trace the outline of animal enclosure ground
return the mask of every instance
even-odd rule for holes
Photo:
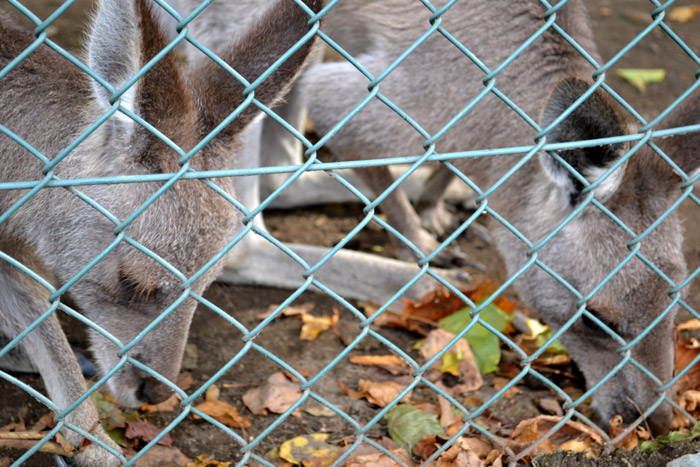
[[[663,83],[649,86],[643,95],[611,72],[606,81],[647,118],[656,115],[693,83],[696,65],[667,37],[657,29],[621,59],[616,68],[665,68],[666,77]],[[318,208],[266,212],[266,221],[271,232],[280,240],[333,246],[360,221],[361,209],[355,205],[333,205]],[[184,368],[193,375],[193,391],[242,350],[241,334],[222,318],[201,307],[194,319]],[[299,340],[301,321],[294,318],[275,319],[254,341],[293,367],[315,375],[346,347],[334,332],[324,332],[314,341]],[[594,0],[588,2],[601,52],[608,59],[648,24],[653,5],[648,0]],[[250,329],[259,323],[258,315],[267,312],[270,305],[282,303],[291,291],[214,284],[205,296]],[[189,416],[172,431],[173,444],[191,458],[206,454],[221,461],[233,461],[240,457],[238,446],[221,431],[208,423]],[[362,423],[371,420],[378,410],[365,400],[348,398],[341,390],[338,381],[353,389],[368,370],[349,363],[346,357],[317,382],[312,389]],[[243,417],[248,415],[240,399],[247,390],[262,383],[281,367],[252,349],[216,382],[221,388],[221,398],[239,408]],[[317,417],[302,412],[300,417],[292,416],[270,433],[254,452],[262,455],[297,435],[318,432],[330,433],[333,441],[350,435],[355,429],[339,417]],[[491,414],[514,427],[520,421],[540,414],[537,402],[552,393],[528,379],[521,387],[522,392],[511,399],[501,399],[491,407]],[[20,389],[5,381],[0,381],[0,427],[22,418],[29,426],[46,413],[46,409]],[[505,268],[496,251],[480,238],[469,236],[459,240],[459,246],[473,259],[485,265],[487,270],[470,272],[501,281],[505,279]],[[314,313],[331,315],[334,307],[340,311],[339,320],[345,342],[358,334],[357,319],[328,297],[315,293],[303,293],[294,304],[315,303]],[[699,208],[687,202],[681,206],[687,233],[686,256],[691,270],[700,264]],[[83,18],[89,1],[81,0],[67,10],[67,15],[48,32],[67,47],[76,48],[74,25]],[[391,256],[392,246],[382,229],[370,225],[348,244],[350,248]],[[687,24],[670,23],[674,29],[697,53],[700,49],[699,17]],[[406,331],[381,329],[380,333],[399,347],[416,356],[411,349],[417,338]],[[278,415],[251,416],[251,427],[239,432],[251,439],[271,424]],[[626,453],[617,454],[620,463],[613,463],[612,456],[595,462],[599,465],[646,465],[650,459]],[[63,2],[55,0],[35,0],[23,2],[44,19]],[[390,353],[381,342],[368,337],[355,349],[358,354]],[[700,310],[700,280],[691,284],[688,303]],[[177,413],[151,414],[149,422],[162,427],[175,418]],[[51,457],[40,452],[24,465],[41,467],[51,464]],[[489,377],[474,398],[485,400],[495,392]],[[565,461],[556,458],[557,465],[593,465],[591,460],[573,456]],[[654,459],[660,465],[686,451],[660,451]],[[40,377],[21,374],[21,380],[43,391]],[[86,348],[83,332],[77,331],[70,336],[75,347]],[[382,420],[368,434],[377,436],[386,435],[386,424]],[[16,459],[20,451],[0,448],[0,458]],[[583,381],[574,374],[567,382],[582,387]],[[413,398],[430,400],[432,396],[419,390]],[[468,211],[458,210],[461,219],[467,219]],[[676,6],[691,5],[692,1],[678,1]]]

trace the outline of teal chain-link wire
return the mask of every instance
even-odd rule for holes
[[[700,177],[683,173],[652,139],[700,130],[700,124],[656,131],[654,127],[700,85],[700,59],[665,22],[666,12],[675,0],[664,3],[652,0],[651,23],[606,63],[599,63],[555,23],[557,12],[568,0],[553,4],[539,0],[547,10],[542,27],[492,70],[442,26],[442,16],[459,1],[451,0],[439,9],[427,0],[419,0],[431,14],[420,37],[376,77],[318,27],[320,19],[341,0],[332,0],[316,15],[298,0],[293,0],[309,14],[310,32],[252,84],[189,34],[187,25],[214,0],[206,0],[188,16],[184,18],[161,0],[153,0],[177,21],[177,36],[120,89],[115,89],[67,51],[48,38],[46,30],[76,0],[68,0],[43,22],[17,0],[6,0],[35,24],[35,42],[0,71],[0,80],[40,46],[48,46],[112,93],[110,108],[52,160],[1,124],[0,131],[32,154],[43,164],[41,181],[0,182],[0,190],[29,190],[15,205],[0,215],[0,225],[42,189],[65,188],[85,202],[85,209],[95,209],[115,224],[113,241],[77,275],[57,289],[25,265],[0,251],[0,258],[20,270],[51,292],[50,307],[29,327],[0,350],[2,358],[45,319],[60,310],[85,323],[121,348],[119,363],[67,409],[60,411],[47,397],[2,370],[0,377],[26,391],[56,413],[57,426],[12,465],[20,465],[63,428],[75,430],[120,458],[125,465],[131,465],[190,414],[196,414],[229,435],[240,446],[242,457],[236,465],[242,466],[254,461],[270,466],[274,465],[252,451],[308,399],[328,407],[355,429],[356,440],[332,465],[341,465],[365,442],[401,464],[401,460],[366,434],[410,391],[421,384],[450,402],[454,409],[464,414],[464,426],[425,462],[428,466],[469,429],[481,433],[503,449],[512,461],[528,455],[569,420],[577,419],[598,432],[608,442],[614,445],[662,403],[668,403],[692,421],[696,421],[664,393],[700,360],[700,355],[665,385],[631,356],[630,350],[678,305],[698,319],[700,315],[683,299],[681,293],[700,272],[699,267],[678,285],[641,253],[640,242],[687,198],[700,205],[692,186]],[[121,98],[150,68],[184,41],[190,43],[245,85],[245,101],[190,151],[183,150],[154,127],[121,104]],[[181,281],[181,296],[131,342],[122,342],[61,301],[62,296],[121,242],[128,243],[156,261]],[[367,77],[367,96],[330,131],[314,143],[255,98],[255,89],[302,45],[317,36]],[[201,179],[243,214],[244,230],[190,278],[126,234],[124,229],[179,180]],[[103,385],[115,373],[126,364],[132,364],[170,387],[181,398],[181,413],[154,439],[129,461],[90,434],[67,422],[64,417]],[[247,235],[261,235],[300,265],[305,282],[257,326],[251,329],[203,297],[193,292],[189,286]],[[159,374],[129,355],[129,350],[189,297],[229,323],[242,334],[243,348],[216,373],[189,395]],[[252,221],[306,171],[326,171],[364,204],[364,218],[317,264],[309,264]],[[414,50],[435,34],[449,41],[483,72],[483,90],[442,128],[431,135],[381,91],[382,83]],[[558,33],[595,68],[592,87],[545,129],[498,88],[498,75],[539,37],[550,29]],[[378,223],[420,257],[416,275],[369,318],[315,277],[314,273],[371,221]],[[378,215],[375,208],[421,166],[430,160],[442,163],[478,194],[476,211],[433,251],[426,255]],[[250,441],[192,406],[195,401],[249,352],[258,352],[298,378],[302,395],[296,403]],[[308,378],[254,339],[282,311],[312,286],[326,293],[356,318],[360,333],[318,373]],[[535,244],[489,206],[489,195],[514,177],[523,165],[542,151],[549,153],[585,187],[580,205],[539,243]],[[180,170],[174,173],[71,179],[62,180],[54,174],[54,168],[103,123],[119,111],[165,142],[179,157]],[[529,249],[529,260],[485,301],[477,305],[430,267],[430,261],[468,228],[479,216],[490,216],[517,236]],[[444,349],[422,365],[371,326],[376,319],[388,310],[416,281],[428,274],[472,307],[472,321]],[[698,66],[695,82],[650,123],[605,82],[607,70],[654,30],[664,31]],[[378,411],[370,421],[362,424],[314,390],[314,385],[368,337],[375,339],[403,358],[412,369],[413,381],[390,404]],[[479,314],[521,276],[533,268],[540,268],[578,298],[578,311],[535,353],[529,356],[520,347],[481,318]],[[584,209],[592,207],[600,210],[629,234],[628,255],[585,296],[540,260],[537,252]],[[427,370],[478,323],[493,333],[520,358],[522,369],[511,381],[476,409],[472,411],[423,376]],[[295,136],[305,147],[306,160],[302,165],[208,171],[195,171],[188,162],[249,105],[255,106]],[[682,176],[677,201],[644,232],[634,232],[594,197],[594,190],[642,146],[648,146]],[[622,360],[608,375],[575,400],[531,365],[544,350],[585,315],[618,343]],[[627,342],[587,310],[586,304],[626,263],[637,258],[667,283],[672,303],[634,340]],[[363,108],[375,99],[381,101],[422,135],[425,153],[416,155],[401,154],[371,161],[323,162],[317,159],[317,151]],[[530,446],[517,454],[475,420],[507,391],[528,376],[534,377],[564,400],[564,418]],[[502,101],[537,132],[532,145],[447,153],[436,153],[436,143],[483,99],[492,94]],[[612,440],[577,409],[584,401],[625,365],[633,365],[658,384],[659,398],[626,430]],[[550,131],[599,88],[625,107],[641,126],[637,134],[593,140],[550,144],[546,140]],[[120,220],[78,189],[82,186],[138,183],[160,182],[163,186],[126,219]],[[589,182],[559,156],[556,151],[627,142],[633,147],[595,183]],[[254,209],[249,210],[211,181],[219,178],[269,174],[288,173],[290,177]],[[408,168],[383,194],[371,200],[335,171],[346,169],[406,164]],[[523,157],[486,192],[452,164],[455,159],[518,155]]]

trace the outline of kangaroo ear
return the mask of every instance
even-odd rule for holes
[[[218,52],[218,56],[251,83],[260,76],[309,31],[309,15],[292,0],[278,0],[256,23],[252,28],[237,41]],[[245,100],[244,87],[237,79],[215,62],[208,60],[204,65],[190,74],[190,80],[197,93],[196,101],[200,118],[202,134],[207,134],[223,121]],[[255,99],[268,107],[274,104],[286,94],[302,68],[312,48],[313,40],[308,40],[254,90]],[[260,111],[252,102],[225,128],[219,133],[218,138],[231,138],[247,126]],[[323,6],[323,0],[303,0],[310,9],[317,13]]]
[[[141,54],[141,36],[133,1],[100,1],[89,38],[88,47],[88,66],[117,91],[130,80],[139,69]],[[105,110],[111,107],[110,99],[113,93],[93,79],[93,88],[96,99],[101,108]],[[135,98],[135,90],[133,87],[122,96],[122,105],[132,111]]]
[[[546,135],[547,143],[569,142],[620,136],[626,134],[626,125],[612,104],[600,91],[596,90],[584,101]],[[590,182],[594,182],[610,168],[624,153],[628,145],[624,144],[613,144],[601,146],[558,151],[559,156]],[[590,88],[590,84],[578,78],[569,77],[556,84],[543,110],[540,127],[546,128],[571,106]],[[583,187],[582,182],[547,153],[541,153],[540,160],[547,174],[561,189],[568,202],[574,204],[578,198]],[[623,165],[607,178],[596,190],[597,198],[606,199],[616,191],[621,181],[624,170]]]

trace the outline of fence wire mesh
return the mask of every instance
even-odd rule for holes
[[[389,412],[417,388],[444,399],[464,424],[447,435],[423,464],[434,464],[467,433],[485,437],[513,463],[529,455],[572,420],[586,424],[610,447],[620,443],[660,407],[670,407],[693,423],[697,420],[675,401],[670,391],[700,361],[698,354],[670,379],[645,367],[632,350],[665,323],[667,332],[677,307],[700,319],[685,296],[700,267],[679,278],[667,273],[668,264],[655,264],[655,254],[642,246],[686,199],[700,205],[692,187],[700,176],[661,149],[660,139],[700,131],[700,123],[666,128],[660,123],[697,90],[700,67],[696,44],[684,43],[667,16],[676,1],[650,1],[649,19],[636,36],[605,62],[584,48],[557,19],[562,9],[576,1],[538,2],[542,13],[534,33],[497,63],[475,53],[453,35],[443,19],[459,8],[468,9],[479,2],[461,0],[433,3],[426,0],[395,2],[420,4],[430,14],[409,45],[378,71],[367,65],[367,56],[350,53],[321,24],[344,0],[331,0],[317,13],[299,0],[279,0],[296,3],[308,16],[306,34],[251,82],[189,32],[190,24],[215,1],[207,0],[185,17],[161,0],[153,0],[154,7],[177,23],[173,37],[117,87],[81,58],[50,39],[52,26],[77,0],[63,2],[44,20],[18,0],[7,0],[4,6],[33,23],[34,41],[14,54],[4,53],[0,73],[0,93],[21,92],[10,83],[14,73],[39,50],[49,50],[109,95],[100,117],[77,128],[65,128],[71,143],[56,149],[48,146],[41,133],[13,130],[13,112],[41,112],[41,106],[63,105],[53,97],[29,96],[25,111],[0,104],[0,130],[3,155],[21,148],[40,164],[30,180],[11,172],[0,182],[3,282],[0,294],[8,294],[19,270],[28,289],[47,296],[46,308],[33,310],[32,322],[20,332],[5,336],[0,357],[9,357],[44,323],[62,312],[82,322],[114,345],[115,355],[107,370],[76,399],[55,401],[14,373],[0,370],[0,377],[29,394],[55,413],[56,424],[11,464],[20,466],[52,443],[58,433],[74,431],[111,453],[122,465],[134,465],[185,420],[195,415],[228,435],[240,454],[234,465],[275,465],[259,447],[307,402],[323,405],[344,422],[355,437],[329,465],[343,465],[369,445],[402,466],[407,460],[381,443],[375,433]],[[186,42],[243,85],[241,103],[190,146],[183,145],[129,103],[141,80]],[[255,91],[303,47],[315,39],[328,45],[365,78],[367,95],[317,140],[282,119],[269,104],[259,99]],[[176,281],[178,293],[128,340],[123,340],[71,305],[70,296],[109,256],[128,244]],[[164,209],[160,202],[176,185],[198,180],[241,215],[243,227],[195,269],[180,270],[168,256],[130,234],[130,226],[140,223],[148,210]],[[307,173],[322,170],[363,203],[363,217],[319,262],[308,262],[256,222],[274,201]],[[209,300],[195,284],[244,239],[256,234],[298,262],[301,285],[257,325],[251,326]],[[134,367],[176,392],[179,402],[175,417],[130,458],[69,416],[100,389],[107,389],[109,380],[126,367]],[[414,54],[436,37],[448,42],[480,71],[480,89],[434,132],[417,120],[382,91],[384,82]],[[185,302],[193,302],[229,323],[232,338],[242,342],[239,352],[189,392],[149,366],[150,358],[134,350],[157,328],[165,326]],[[357,304],[347,300],[317,277],[317,272],[372,222],[379,225],[417,256],[415,275],[368,318]],[[94,211],[112,224],[112,238],[99,240],[107,245],[69,277],[57,281],[51,266],[14,251],[16,224],[27,215],[42,216],[42,203],[49,209],[47,192],[62,190],[81,201],[81,209]],[[477,194],[473,212],[432,251],[424,251],[378,213],[378,207],[404,186],[409,177],[430,162],[437,162]],[[209,387],[235,375],[237,362],[252,354],[267,358],[298,380],[299,398],[263,429],[249,432],[231,428],[195,406]],[[310,376],[288,362],[289,355],[276,354],[258,337],[304,292],[318,288],[354,318],[358,333],[316,373]],[[593,68],[588,89],[566,104],[547,124],[514,103],[522,100],[499,87],[500,78],[547,34],[559,35]],[[428,361],[422,361],[373,325],[399,303],[405,292],[419,280],[429,276],[471,308],[471,321]],[[610,85],[610,73],[630,50],[659,31],[673,41],[697,68],[692,84],[652,119],[645,118]],[[486,217],[506,228],[524,247],[519,265],[489,297],[476,303],[432,265],[476,220]],[[411,369],[411,381],[387,404],[362,421],[324,393],[319,382],[371,338],[402,358]],[[481,316],[519,279],[536,271],[557,281],[575,300],[575,311],[564,310],[550,337],[535,352],[528,355],[514,339]],[[507,383],[475,408],[426,375],[478,324],[494,335],[516,358],[520,367]],[[252,108],[262,111],[304,145],[304,164],[253,168],[210,168],[195,163],[228,125]],[[572,208],[536,239],[518,229],[491,201],[499,189],[523,179],[529,163],[548,154],[580,190]],[[59,177],[61,165],[99,129],[112,121],[130,121],[166,145],[174,163],[147,173],[96,169],[99,176]],[[596,282],[572,283],[540,254],[557,236],[568,235],[570,226],[592,210],[607,217],[625,233],[627,254],[613,261]],[[365,108],[379,101],[419,134],[423,153],[334,162],[321,161],[317,154]],[[586,390],[573,396],[532,364],[566,333],[577,333],[583,320],[603,332],[620,356],[610,372],[587,384]],[[654,190],[668,190],[671,201],[643,224],[628,225],[601,196],[643,149],[647,148],[679,175],[674,187],[648,187],[650,197]],[[562,401],[563,416],[525,445],[515,446],[483,423],[483,416],[512,389],[528,380],[536,380]],[[631,262],[638,262],[655,276],[669,297],[633,335],[620,331],[636,312],[610,323],[591,305]],[[483,141],[484,148],[462,147],[458,151],[440,152],[440,144],[465,116],[480,112],[479,104],[494,96],[512,115],[532,128],[532,145],[502,146]],[[612,436],[589,419],[588,400],[624,369],[632,367],[654,384],[656,396],[641,408],[627,428]],[[557,140],[551,135],[598,91],[610,97],[635,119],[638,129],[631,134]],[[255,206],[246,206],[217,182],[273,173],[289,173],[287,180]],[[396,164],[409,168],[378,196],[367,196],[342,175],[344,169],[388,167]],[[114,215],[92,187],[115,186],[128,190],[137,185],[157,186],[144,202],[128,207],[128,216]],[[476,183],[459,161],[492,159],[503,156],[520,157],[486,187]],[[603,146],[624,147],[613,162],[601,164],[594,178],[563,153]],[[0,48],[12,51],[9,32],[0,37]],[[61,215],[76,216],[75,229],[83,229],[79,213],[66,210]],[[107,158],[95,155],[93,164],[112,164]],[[32,244],[46,240],[37,237],[18,240]],[[100,0],[119,9],[127,3]],[[384,21],[401,21],[399,11]],[[630,288],[652,287],[636,281]],[[625,393],[605,397],[625,398]],[[7,318],[14,312],[2,309]]]

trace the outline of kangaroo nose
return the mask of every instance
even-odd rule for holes
[[[672,426],[673,412],[670,406],[664,403],[651,414],[646,420],[653,435],[656,436],[668,434]]]
[[[169,398],[173,391],[166,385],[152,377],[146,377],[142,379],[136,395],[139,400],[149,404],[156,404]]]

